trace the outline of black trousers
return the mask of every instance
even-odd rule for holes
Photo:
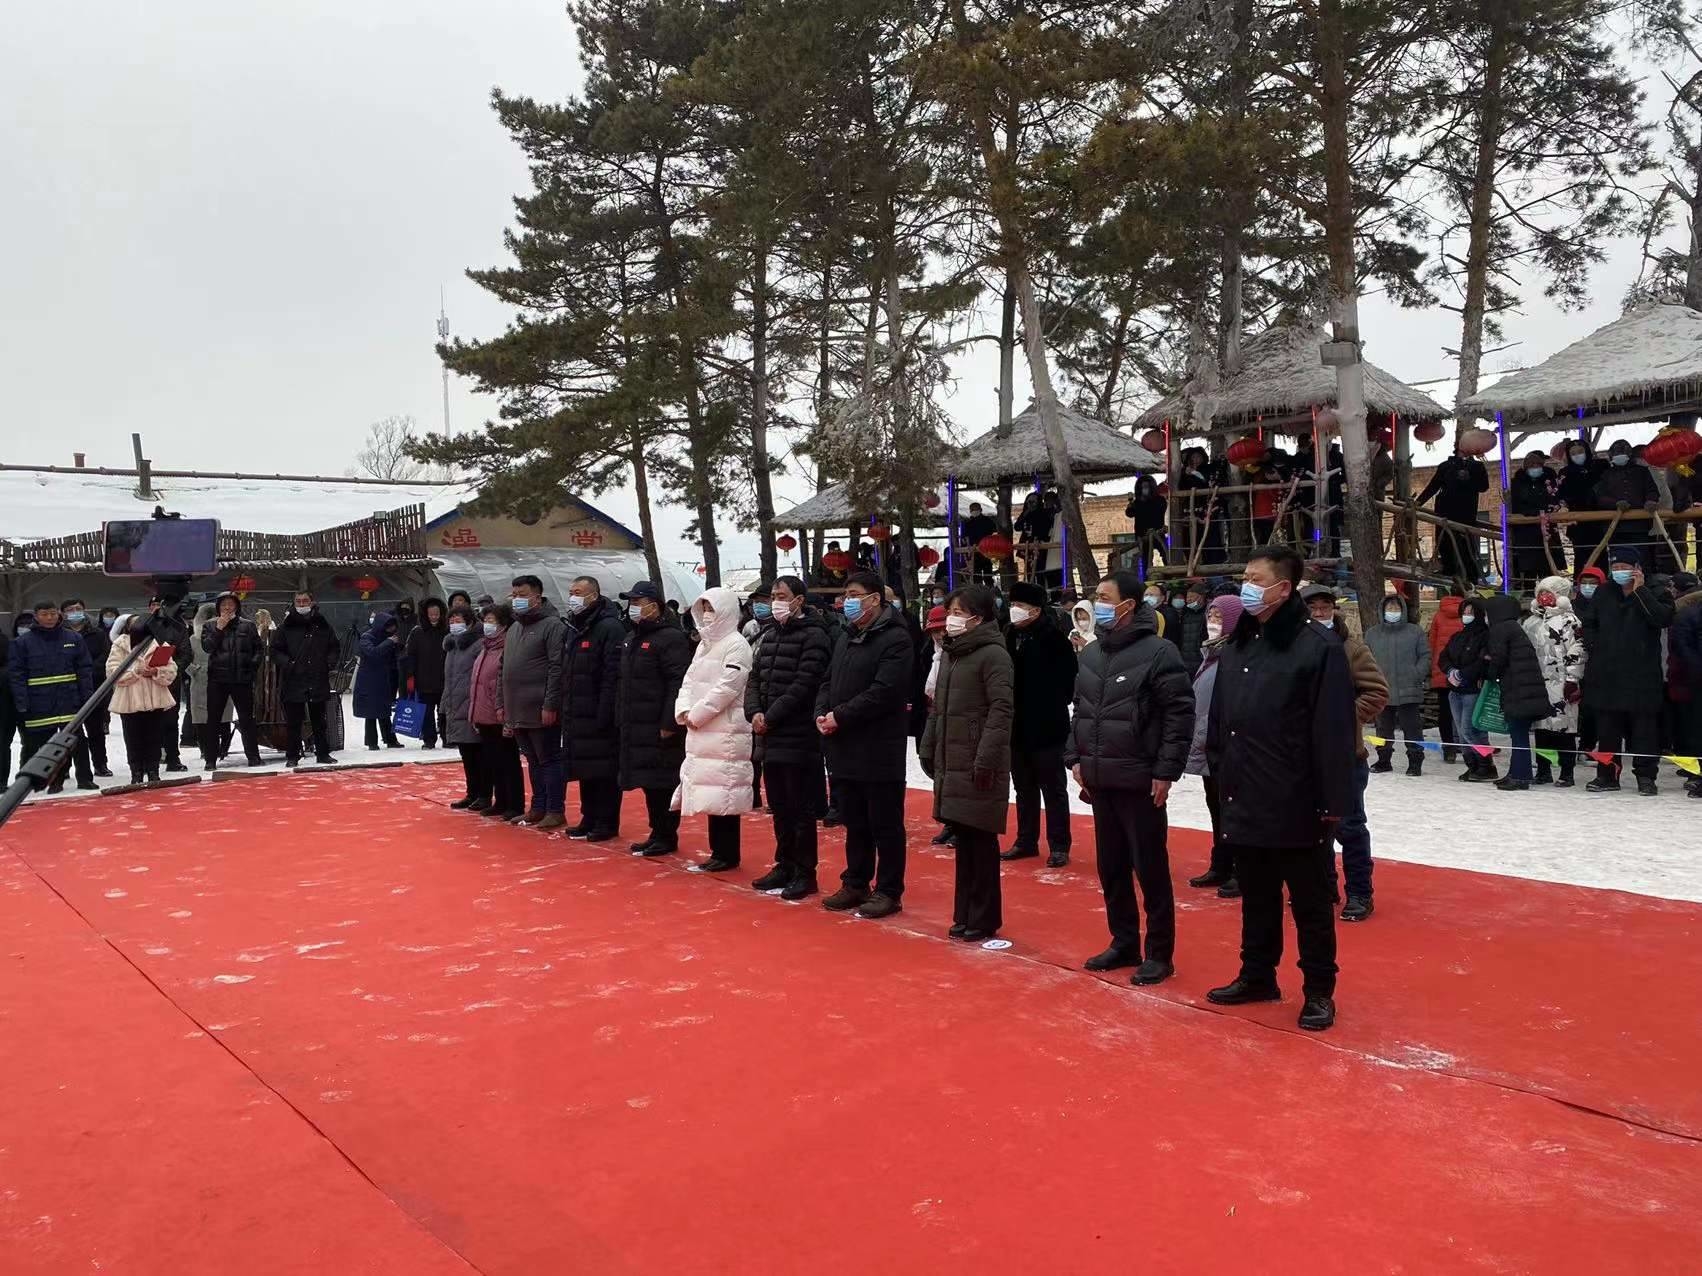
[[[1242,894],[1241,977],[1262,984],[1274,983],[1283,952],[1282,890],[1287,886],[1290,906],[1294,918],[1305,996],[1334,996],[1337,973],[1334,905],[1337,897],[1333,840],[1297,848],[1233,847],[1236,875]]]
[[[1424,735],[1422,705],[1415,703],[1397,706],[1390,705],[1381,710],[1376,721],[1377,734],[1391,743],[1378,746],[1376,750],[1380,762],[1389,762],[1393,751],[1393,739],[1397,725],[1405,740],[1405,751],[1409,762],[1422,763],[1424,756],[1422,742]]]
[[[954,824],[956,860],[953,923],[974,930],[995,933],[1002,927],[1002,908],[999,851],[999,840],[996,834],[961,824]]]
[[[12,704],[9,688],[0,689],[0,786],[8,785],[11,777],[11,758],[12,744],[18,733],[17,716]]]
[[[612,778],[579,779],[580,811],[580,823],[598,831],[611,831],[619,828],[623,793],[617,780]]]
[[[776,848],[775,865],[790,869],[795,876],[815,877],[818,865],[818,816],[824,805],[823,771],[819,763],[813,760],[803,763],[765,761],[762,772],[767,783],[768,803],[773,823]]]
[[[1202,776],[1205,796],[1212,825],[1212,843],[1209,866],[1211,872],[1232,878],[1235,870],[1233,854],[1221,835],[1221,800],[1219,786],[1215,776]]]
[[[422,724],[421,739],[422,745],[429,747],[435,746],[443,729],[441,718],[441,693],[426,694],[416,691],[413,696],[428,708]]]
[[[1427,693],[1435,703],[1439,737],[1444,746],[1444,760],[1450,760],[1447,756],[1450,750],[1458,747],[1458,739],[1453,720],[1452,711],[1447,688],[1431,688]]]
[[[707,819],[709,848],[710,856],[736,866],[741,861],[741,821],[738,815],[709,815]]]
[[[1659,717],[1657,713],[1632,713],[1597,709],[1595,714],[1596,746],[1599,750],[1618,755],[1622,750],[1639,756],[1633,759],[1630,768],[1638,779],[1655,780],[1659,762],[1655,755],[1659,747]],[[1618,779],[1620,767],[1598,764],[1598,778],[1605,781]]]
[[[1571,733],[1537,729],[1533,733],[1534,747],[1555,750],[1559,756],[1559,773],[1563,778],[1572,779],[1575,770],[1577,744],[1576,737]],[[1535,763],[1538,773],[1551,773],[1552,766],[1547,760],[1536,758]]]
[[[852,780],[836,776],[834,782],[838,795],[840,814],[845,828],[846,868],[840,877],[843,884],[851,889],[877,892],[895,900],[903,898],[907,849],[904,815],[905,780],[879,781]]]
[[[681,817],[679,811],[671,809],[673,788],[643,788],[649,827],[653,840],[677,847]]]
[[[83,727],[94,769],[99,770],[108,770],[107,738],[110,727],[111,714],[109,709],[103,708],[90,715]]]
[[[1141,911],[1136,893],[1137,880],[1146,911],[1146,959],[1168,962],[1173,959],[1175,935],[1175,906],[1167,853],[1167,812],[1154,804],[1149,791],[1102,789],[1092,793],[1098,872],[1105,900],[1112,947],[1132,955],[1141,955]]]
[[[179,722],[182,706],[182,677],[173,678],[169,688],[173,699],[173,707],[168,712],[169,716],[162,741],[162,752],[164,761],[167,766],[181,766],[181,759],[179,729]]]
[[[479,725],[480,746],[483,757],[482,766],[491,786],[493,807],[516,814],[526,811],[526,798],[518,742],[511,736],[505,736],[501,725]]]
[[[483,745],[477,743],[457,745],[462,764],[467,796],[475,802],[490,802],[492,783],[484,765]]]
[[[1051,748],[1030,750],[1013,748],[1011,752],[1011,771],[1017,811],[1017,832],[1013,846],[1038,850],[1042,803],[1044,803],[1047,845],[1051,851],[1070,851],[1072,839],[1063,748],[1061,744]]]
[[[173,711],[168,708],[119,715],[128,766],[131,772],[146,779],[157,779],[160,771],[165,735],[171,730]]]
[[[216,761],[221,752],[220,727],[227,702],[234,704],[237,722],[247,760],[253,763],[260,759],[253,715],[253,688],[251,684],[230,684],[210,680],[207,687],[207,708],[206,719],[201,728],[201,745],[204,758],[208,761]]]
[[[53,737],[57,728],[50,727],[37,729],[20,728],[21,748],[21,760],[26,761]],[[73,764],[77,781],[81,786],[94,783],[86,738],[79,736],[73,752]],[[54,783],[63,783],[65,777],[62,771]]]
[[[386,747],[396,747],[400,744],[394,732],[391,716],[387,714],[381,717],[364,719],[365,726],[364,737],[367,749],[375,749],[379,747],[380,735]]]
[[[299,761],[302,755],[302,726],[305,719],[310,721],[316,759],[323,762],[331,759],[326,703],[322,699],[309,702],[286,702],[282,705],[286,727],[286,758],[292,762]]]

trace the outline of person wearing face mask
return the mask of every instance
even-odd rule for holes
[[[1552,760],[1538,755],[1532,784],[1573,787],[1576,757],[1579,704],[1587,659],[1582,639],[1582,623],[1570,605],[1571,585],[1563,576],[1553,575],[1539,580],[1530,616],[1523,623],[1538,658],[1551,708],[1549,715],[1535,723],[1533,732],[1536,749],[1558,753],[1559,778],[1555,778]]]
[[[202,748],[207,772],[214,770],[220,754],[219,727],[227,702],[233,703],[248,766],[261,766],[253,707],[254,682],[262,654],[261,641],[254,623],[242,616],[242,602],[234,593],[225,592],[216,601],[216,616],[202,628],[200,646],[207,656],[206,669],[207,710],[202,731]]]
[[[1461,629],[1451,638],[1438,659],[1438,667],[1448,682],[1451,716],[1460,742],[1464,768],[1459,779],[1468,782],[1493,782],[1498,776],[1492,755],[1481,754],[1475,746],[1488,746],[1489,736],[1471,723],[1479,693],[1487,644],[1487,625],[1484,618],[1483,600],[1470,596],[1462,600],[1459,611]]]
[[[1171,786],[1184,772],[1194,728],[1194,695],[1175,645],[1157,637],[1155,611],[1142,602],[1142,587],[1136,574],[1121,570],[1098,583],[1094,607],[1099,640],[1081,653],[1075,687],[1073,723],[1065,760],[1093,807],[1097,863],[1111,938],[1110,947],[1083,963],[1093,972],[1136,966],[1133,982],[1144,985],[1162,982],[1173,974],[1175,911],[1168,861],[1166,804]],[[1144,950],[1136,881],[1147,916]]]
[[[1630,546],[1618,545],[1611,552],[1609,580],[1596,590],[1583,620],[1583,637],[1588,659],[1582,686],[1582,703],[1594,712],[1597,750],[1616,755],[1623,749],[1634,755],[1632,766],[1640,795],[1656,796],[1660,717],[1664,701],[1662,631],[1672,625],[1675,610],[1670,596],[1645,584],[1639,553]],[[1617,757],[1598,766],[1597,777],[1585,787],[1591,793],[1619,791],[1621,766]]]
[[[286,762],[291,768],[299,765],[303,754],[303,719],[310,722],[315,759],[320,764],[334,763],[333,738],[328,719],[328,707],[332,694],[331,681],[342,651],[332,624],[320,613],[312,593],[303,589],[294,596],[291,609],[272,635],[271,656],[277,674],[286,732]]]
[[[977,585],[953,592],[948,601],[942,659],[929,719],[918,750],[922,766],[934,783],[934,817],[953,828],[956,865],[952,938],[973,944],[994,937],[1002,926],[999,841],[1008,819],[1014,702],[1012,662],[997,627],[997,610],[990,591]]]
[[[404,747],[395,735],[392,723],[393,704],[400,689],[398,623],[393,613],[377,611],[357,641],[358,663],[353,688],[354,714],[365,722],[365,743],[368,750],[379,750],[381,738],[384,747],[398,749]]]
[[[1015,710],[1010,742],[1011,768],[1017,811],[1016,839],[999,857],[1006,862],[1039,856],[1042,805],[1044,804],[1049,868],[1067,865],[1072,843],[1064,751],[1069,732],[1069,708],[1074,692],[1078,664],[1074,649],[1050,617],[1045,590],[1033,583],[1019,581],[1011,587],[1005,643],[1012,667]]]
[[[1171,609],[1176,618],[1175,639],[1185,667],[1191,678],[1197,671],[1202,661],[1202,648],[1205,638],[1207,593],[1203,582],[1193,581],[1171,602]]]
[[[1669,635],[1668,694],[1673,714],[1673,743],[1677,754],[1691,756],[1702,754],[1702,587],[1693,573],[1679,573],[1675,578],[1675,618]],[[1702,798],[1702,777],[1690,776],[1685,781],[1686,790],[1691,798]]]
[[[1158,493],[1156,480],[1150,475],[1140,475],[1125,507],[1125,516],[1131,520],[1133,530],[1138,540],[1138,570],[1143,576],[1150,567],[1155,552],[1162,562],[1170,562],[1167,544],[1166,498]]]
[[[1233,852],[1222,836],[1221,798],[1216,777],[1212,774],[1206,754],[1207,727],[1220,658],[1228,636],[1239,622],[1242,610],[1238,596],[1213,598],[1208,606],[1201,665],[1194,677],[1195,723],[1186,772],[1201,777],[1212,827],[1212,845],[1208,871],[1188,879],[1188,886],[1197,889],[1217,888],[1219,898],[1239,898],[1240,890],[1234,875]]]
[[[1497,686],[1500,706],[1510,740],[1507,774],[1494,785],[1501,791],[1528,791],[1532,774],[1531,730],[1534,723],[1547,717],[1553,709],[1536,649],[1521,623],[1519,600],[1504,593],[1485,600],[1484,609],[1488,630],[1482,676],[1486,683]]]
[[[1141,598],[1141,603],[1152,611],[1157,621],[1157,632],[1159,636],[1179,648],[1178,635],[1180,624],[1176,611],[1171,607],[1162,585],[1150,582],[1145,585]]]
[[[1388,742],[1377,747],[1377,761],[1370,769],[1376,773],[1392,772],[1393,741],[1397,725],[1406,741],[1407,776],[1421,776],[1424,758],[1423,705],[1432,670],[1432,655],[1425,633],[1410,619],[1407,604],[1399,595],[1390,594],[1383,599],[1382,621],[1365,631],[1364,641],[1388,685],[1388,701],[1376,719],[1376,732]]]
[[[479,771],[490,785],[490,805],[480,813],[481,818],[503,821],[518,820],[527,810],[519,748],[503,702],[504,688],[503,668],[508,635],[514,615],[504,605],[488,602],[480,606],[479,623],[472,631],[477,635],[468,686],[468,719],[478,736],[480,748]]]
[[[32,625],[16,635],[10,647],[9,670],[12,695],[21,728],[21,761],[27,761],[72,719],[97,686],[86,642],[64,626],[61,608],[46,599],[34,605]],[[79,790],[95,791],[86,741],[79,738],[72,755]],[[47,792],[62,792],[65,777],[62,770]]]
[[[912,682],[914,648],[905,626],[883,602],[881,581],[869,573],[854,573],[847,581],[843,604],[847,627],[837,637],[829,671],[818,692],[815,712],[845,831],[846,863],[841,888],[822,902],[831,911],[856,910],[864,918],[883,918],[901,911],[907,851],[904,812],[906,786],[907,698]]]
[[[945,634],[946,610],[943,602],[928,612],[923,629],[923,638],[916,646],[912,676],[918,683],[911,702],[911,735],[919,743],[926,726],[936,687]],[[943,824],[930,840],[930,845],[951,845],[955,839],[951,826]]]
[[[116,622],[107,665],[100,671],[108,677],[124,669],[112,691],[112,710],[120,717],[131,786],[159,782],[162,740],[174,702],[168,689],[178,672],[172,649],[159,647],[148,631],[148,616],[141,615]],[[143,649],[137,660],[125,668],[126,661],[135,647]]]
[[[1449,595],[1440,598],[1427,630],[1427,638],[1430,655],[1429,695],[1436,715],[1439,736],[1443,745],[1441,753],[1443,763],[1455,762],[1458,751],[1459,737],[1453,721],[1447,679],[1437,663],[1448,642],[1461,628],[1459,613],[1462,600],[1459,596]]]
[[[1567,511],[1582,512],[1596,509],[1595,487],[1607,465],[1595,457],[1589,443],[1581,438],[1569,441],[1565,460],[1557,479],[1557,497]],[[1598,525],[1587,523],[1567,523],[1565,533],[1573,548],[1573,568],[1575,572],[1582,571],[1601,533],[1589,530]]]
[[[442,704],[445,686],[444,662],[446,657],[447,611],[445,604],[435,597],[428,597],[421,603],[419,621],[401,642],[399,649],[399,673],[412,695],[427,707],[421,738],[422,749],[436,749],[441,730]]]
[[[448,611],[443,640],[443,679],[441,701],[444,743],[457,749],[461,759],[466,789],[463,797],[450,804],[451,809],[483,812],[491,806],[492,780],[484,769],[482,744],[470,713],[473,668],[480,653],[482,632],[469,605],[456,604]]]
[[[531,786],[530,801],[524,813],[513,817],[512,822],[553,829],[565,826],[565,778],[560,717],[563,692],[563,650],[567,629],[536,576],[528,574],[513,578],[509,607],[513,618],[506,635],[503,659],[501,700],[506,723],[527,763]]]
[[[1489,490],[1488,470],[1480,459],[1460,452],[1456,441],[1455,452],[1438,466],[1429,482],[1414,502],[1421,506],[1434,499],[1434,511],[1439,516],[1468,526],[1478,522],[1478,503],[1480,495]],[[1477,536],[1437,529],[1443,574],[1471,583],[1478,582],[1480,571]]]
[[[100,624],[89,614],[83,600],[74,598],[62,602],[61,609],[65,627],[80,636],[88,647],[92,664],[97,671],[105,670],[112,643],[108,627]],[[108,765],[107,740],[110,729],[111,712],[108,705],[103,705],[84,720],[83,733],[90,756],[93,776],[104,778],[113,777]]]
[[[651,858],[677,852],[679,815],[671,805],[685,757],[686,733],[675,719],[675,704],[692,655],[692,645],[666,606],[657,583],[643,579],[622,595],[631,629],[622,648],[616,718],[619,732],[618,779],[622,791],[642,790],[648,819],[649,835],[627,847],[634,854]]]
[[[1539,523],[1511,523],[1510,528],[1512,578],[1515,584],[1528,585],[1555,570],[1555,565],[1564,563],[1564,551],[1557,527],[1552,525],[1546,529]],[[1521,468],[1512,475],[1509,490],[1509,514],[1525,516],[1535,516],[1555,512],[1560,506],[1560,478],[1546,465],[1547,454],[1538,448],[1527,455]]]
[[[771,626],[754,654],[754,666],[746,687],[743,707],[761,757],[775,837],[775,863],[769,872],[751,883],[756,890],[779,890],[783,899],[800,900],[817,892],[818,821],[826,805],[821,737],[813,721],[815,703],[833,651],[827,626],[806,603],[804,582],[788,574],[775,580],[770,597]]]
[[[1088,645],[1097,640],[1092,604],[1084,600],[1075,603],[1071,609],[1071,628],[1068,635],[1072,647],[1078,655]]]
[[[1610,446],[1607,467],[1598,478],[1594,490],[1595,508],[1606,511],[1653,511],[1659,508],[1659,490],[1649,469],[1635,461],[1632,446],[1621,438]],[[1626,546],[1639,554],[1639,561],[1648,556],[1653,538],[1652,523],[1645,519],[1632,520],[1627,518],[1620,521],[1612,530],[1608,553],[1613,553]]]
[[[1304,1000],[1298,1026],[1317,1032],[1334,1024],[1336,978],[1334,828],[1354,808],[1355,696],[1344,644],[1310,621],[1297,594],[1304,564],[1288,547],[1266,547],[1250,554],[1241,585],[1242,616],[1224,649],[1213,695],[1207,739],[1207,760],[1219,783],[1224,837],[1231,846],[1242,898],[1241,968],[1236,979],[1207,993],[1214,1004],[1233,1005],[1281,999],[1277,976],[1283,947],[1282,904],[1286,885],[1297,934]]]
[[[706,815],[709,857],[696,867],[703,872],[725,872],[738,868],[741,861],[740,815],[751,810],[750,762],[752,726],[745,713],[745,693],[752,666],[751,646],[738,631],[739,609],[737,596],[728,588],[714,587],[703,592],[690,608],[701,635],[674,702],[676,724],[686,730],[685,757],[673,806],[683,816]]]
[[[565,603],[567,631],[564,640],[562,687],[563,746],[566,780],[579,784],[580,816],[578,823],[565,831],[568,839],[595,842],[609,841],[617,837],[623,800],[619,777],[617,709],[623,650],[627,635],[622,612],[601,594],[599,581],[592,576],[579,576],[572,583]]]

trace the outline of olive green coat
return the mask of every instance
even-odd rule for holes
[[[1011,741],[1014,705],[1012,663],[997,624],[985,621],[960,636],[946,638],[931,708],[918,753],[934,779],[934,816],[938,820],[999,834],[1005,832],[1009,802]],[[990,775],[990,784],[978,790],[973,779],[978,768]]]

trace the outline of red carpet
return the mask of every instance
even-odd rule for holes
[[[9,961],[0,993],[0,1065],[7,1115],[0,1137],[0,1252],[7,1272],[344,1273],[943,1272],[1307,1271],[1693,1271],[1702,1229],[1699,906],[1396,864],[1379,868],[1377,917],[1343,933],[1341,1024],[1322,1038],[1293,1030],[1298,974],[1286,968],[1287,1003],[1227,1014],[1202,1006],[1204,989],[1234,973],[1234,906],[1183,890],[1178,978],[1154,995],[1073,968],[1104,942],[1087,821],[1078,821],[1076,865],[1057,874],[1025,862],[1006,873],[1007,952],[949,944],[950,858],[916,852],[903,916],[870,924],[755,895],[745,883],[766,865],[766,821],[746,822],[746,873],[720,880],[447,812],[449,769],[407,769],[233,783],[155,796],[22,813],[0,839],[0,915]],[[1198,869],[1203,838],[1178,831],[1172,842],[1177,879]],[[912,794],[913,844],[931,834],[925,794]]]

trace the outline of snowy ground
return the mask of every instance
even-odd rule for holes
[[[1578,770],[1578,787],[1568,790],[1545,788],[1506,794],[1489,785],[1459,783],[1460,766],[1430,754],[1421,777],[1404,776],[1404,753],[1397,747],[1394,774],[1372,775],[1365,799],[1375,858],[1401,861],[1702,902],[1702,801],[1688,798],[1682,788],[1683,776],[1663,762],[1657,799],[1638,796],[1628,776],[1621,794],[1590,795],[1582,788],[1594,768]],[[1208,831],[1211,824],[1200,779],[1189,775],[1174,787],[1169,798],[1171,824]],[[912,757],[910,786],[932,788]],[[1091,815],[1091,807],[1080,801],[1071,785],[1073,811]],[[1204,861],[1197,865],[1177,865],[1191,873],[1205,871]]]

